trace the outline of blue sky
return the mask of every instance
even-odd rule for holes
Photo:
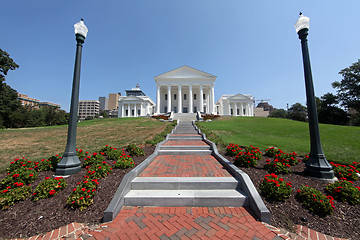
[[[300,41],[293,26],[297,19],[300,11],[310,18],[309,47],[316,95],[320,96],[328,92],[335,92],[331,85],[332,81],[341,80],[339,71],[357,61],[360,54],[360,0],[340,1],[293,1],[285,0],[273,1],[263,0],[251,1],[229,0],[137,0],[107,1],[87,0],[67,1],[13,0],[3,2],[0,18],[2,25],[0,48],[8,52],[20,67],[16,70],[8,73],[5,81],[19,92],[40,100],[53,102],[61,105],[62,109],[69,110],[76,46],[73,25],[83,17],[89,30],[83,49],[80,89],[80,100],[96,100],[101,96],[130,89],[138,83],[144,92],[156,102],[156,85],[153,77],[181,66],[187,65],[217,76],[215,84],[215,95],[216,101],[222,94],[252,94],[257,100],[270,99],[270,104],[277,108],[286,108],[287,102],[291,105],[297,102],[304,104],[306,100]]]

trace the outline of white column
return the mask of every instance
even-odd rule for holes
[[[121,117],[124,117],[124,104],[122,101],[121,106]]]
[[[171,97],[172,99],[171,92],[171,86],[169,85],[166,87],[168,88],[167,95],[167,102],[168,100],[167,105],[167,111],[170,112],[171,112]]]
[[[234,115],[237,116],[238,116],[237,112],[237,108],[238,108],[236,101],[234,104],[234,109],[235,107],[234,111],[235,111]]]
[[[178,113],[182,113],[182,98],[183,100],[182,91],[182,87],[180,84],[178,87]]]
[[[130,110],[131,112],[130,105],[128,102],[127,107],[127,111],[128,109],[127,113],[127,117],[131,116],[130,115]]]
[[[212,85],[211,88],[211,104],[210,102],[211,109],[211,113],[214,114],[214,103],[215,105],[214,96],[214,85]]]
[[[229,100],[228,102],[228,106],[227,104],[228,108],[228,114],[231,115],[231,105]]]
[[[192,89],[192,85],[189,85],[189,113],[193,113],[193,96]]]
[[[200,85],[200,94],[199,99],[200,97],[199,101],[200,99],[200,112],[203,112],[204,107],[203,100],[203,85]]]
[[[156,114],[160,114],[160,87],[158,84],[157,89],[157,97],[156,110]]]
[[[137,112],[136,103],[134,103],[134,117],[137,117]]]
[[[241,101],[240,106],[239,112],[240,110],[240,116],[243,116],[243,104]]]

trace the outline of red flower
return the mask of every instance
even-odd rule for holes
[[[29,177],[32,177],[33,175],[34,174],[29,174]]]
[[[54,190],[50,190],[49,193],[51,195],[53,195],[57,192]]]
[[[15,178],[19,177],[19,174],[15,174],[14,173],[13,178]]]
[[[82,188],[81,190],[85,192],[86,190],[86,188]]]

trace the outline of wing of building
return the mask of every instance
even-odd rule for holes
[[[134,117],[149,116],[154,114],[155,103],[147,96],[143,93],[139,87],[138,85],[136,88],[132,88],[131,90],[125,90],[126,94],[126,96],[120,96],[118,100],[119,109],[118,112],[118,117]]]
[[[254,116],[253,107],[253,103],[254,99],[251,95],[235,94],[237,95],[222,95],[218,101],[216,102],[217,114],[221,115],[238,116]]]

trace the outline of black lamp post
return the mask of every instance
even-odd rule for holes
[[[78,109],[79,97],[79,91],[80,75],[81,65],[82,45],[87,35],[88,30],[83,21],[83,19],[74,25],[77,44],[75,61],[73,82],[70,112],[68,129],[67,142],[66,148],[62,160],[58,164],[54,175],[63,176],[75,174],[81,170],[81,163],[77,157],[76,146],[77,122]]]
[[[334,173],[331,166],[326,159],[321,146],[317,112],[316,105],[313,82],[311,70],[309,52],[307,42],[307,38],[310,18],[303,16],[301,12],[299,18],[295,24],[295,28],[301,40],[305,80],[307,103],[309,126],[310,138],[310,142],[311,146],[309,158],[305,165],[305,172],[308,176],[324,179],[334,179]]]

